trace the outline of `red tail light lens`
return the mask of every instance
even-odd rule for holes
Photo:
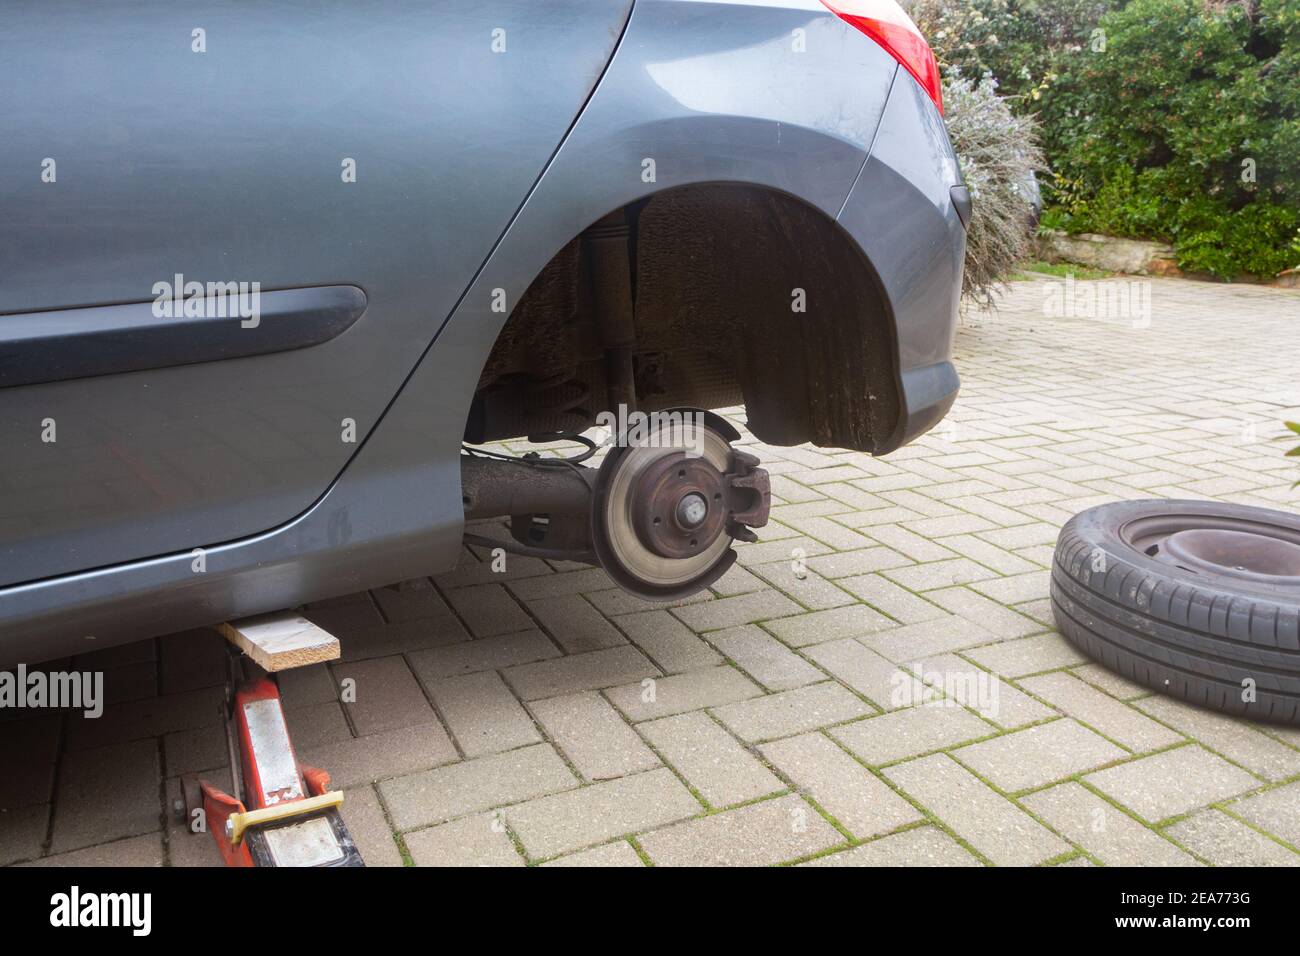
[[[838,16],[870,37],[895,58],[918,82],[934,102],[941,115],[943,111],[941,82],[937,62],[928,44],[910,18],[894,0],[822,0],[823,4]]]

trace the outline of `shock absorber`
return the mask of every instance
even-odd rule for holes
[[[600,220],[582,233],[583,254],[595,299],[600,342],[604,352],[608,402],[612,409],[622,406],[627,412],[635,411],[637,402],[633,357],[636,340],[632,284],[631,233],[625,212],[619,209]]]

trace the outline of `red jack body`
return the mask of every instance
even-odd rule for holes
[[[273,677],[265,674],[244,680],[234,687],[226,716],[236,797],[203,780],[197,781],[204,816],[227,866],[364,866],[338,810],[344,797],[340,791],[329,791],[330,777],[326,771],[298,764],[283,712],[278,685]]]

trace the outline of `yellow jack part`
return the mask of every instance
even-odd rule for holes
[[[309,814],[342,805],[344,798],[343,792],[336,790],[308,798],[286,802],[278,805],[248,811],[233,813],[227,818],[227,826],[232,845],[239,846],[246,831],[251,827]]]

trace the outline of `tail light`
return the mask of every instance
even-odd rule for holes
[[[943,114],[941,83],[937,62],[928,44],[911,19],[894,0],[822,0],[823,4],[841,18],[867,35],[898,61],[918,82]]]

